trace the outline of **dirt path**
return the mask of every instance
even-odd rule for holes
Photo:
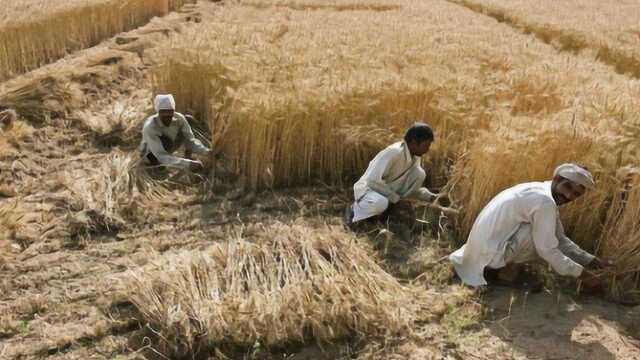
[[[487,330],[492,336],[512,345],[513,358],[542,359],[640,359],[640,342],[625,333],[637,331],[638,309],[620,306],[596,298],[575,296],[558,292],[554,293],[527,294],[501,289],[487,295],[486,300],[488,315]]]

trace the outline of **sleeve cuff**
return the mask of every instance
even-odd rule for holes
[[[573,267],[569,269],[569,275],[575,278],[581,277],[580,276],[584,269],[584,267],[576,263]]]
[[[586,266],[590,264],[591,264],[596,257],[596,256],[593,255],[589,253],[585,252],[584,257],[584,263],[581,265]]]

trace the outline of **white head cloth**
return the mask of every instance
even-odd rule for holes
[[[585,169],[575,164],[570,163],[566,163],[557,167],[554,172],[554,176],[560,176],[571,181],[575,183],[583,186],[588,189],[593,189],[595,185],[592,174]]]
[[[170,94],[160,94],[155,97],[154,102],[155,111],[158,112],[161,110],[175,110],[175,101],[172,95]]]

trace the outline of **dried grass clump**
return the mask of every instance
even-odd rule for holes
[[[10,130],[17,119],[17,114],[15,110],[9,109],[5,109],[7,110],[0,111],[0,129],[4,132],[6,132]]]
[[[95,168],[90,170],[82,169],[64,173],[60,180],[69,191],[69,198],[66,202],[67,211],[71,210],[62,221],[66,223],[67,231],[71,237],[94,233],[109,233],[116,232],[122,228],[128,220],[143,220],[145,211],[144,207],[152,207],[155,200],[162,198],[165,189],[148,176],[142,168],[138,157],[130,154],[120,153],[115,153],[106,158]]]
[[[20,220],[23,215],[22,207],[20,207],[17,201],[4,201],[0,203],[0,228],[4,231],[1,233],[3,237],[9,237],[11,236],[5,231],[14,232],[18,226]]]
[[[104,107],[100,112],[90,111],[79,112],[77,115],[84,127],[88,128],[95,136],[97,144],[111,147],[115,145],[125,144],[130,145],[136,143],[141,132],[145,117],[147,116],[147,109],[132,101],[119,101]]]
[[[0,112],[0,158],[7,158],[16,154],[21,142],[25,139],[31,136],[33,132],[33,128],[18,119],[17,113],[11,109]],[[9,189],[11,184],[4,184],[0,183],[0,197],[5,196],[14,196],[15,192]]]
[[[11,88],[5,89],[0,95],[0,108],[10,108],[15,110],[22,117],[36,124],[41,124],[53,117],[63,117],[81,101],[83,95],[81,90],[73,84],[69,83],[67,78],[62,74],[50,75],[34,79],[28,79],[15,83]]]
[[[16,234],[22,230],[25,226],[23,219],[25,217],[26,211],[17,201],[2,201],[0,204],[0,248],[0,269],[8,261],[3,258],[12,252],[11,246],[14,245],[10,242],[16,238]]]
[[[61,58],[70,52],[93,46],[117,33],[138,27],[146,23],[153,17],[163,15],[189,1],[181,0],[97,0],[47,1],[45,5],[41,0],[20,0],[6,6],[0,18],[0,76],[0,80],[28,71]]]
[[[16,249],[16,244],[12,241],[16,240],[16,234],[22,232],[22,230],[26,225],[24,221],[26,210],[16,201],[4,201],[0,200],[0,270],[4,270],[7,267],[11,266],[12,260],[12,255]],[[0,331],[2,331],[3,316],[0,316]],[[2,290],[3,285],[0,281],[0,290]]]
[[[151,178],[139,163],[139,156],[118,152],[107,155],[80,156],[64,159],[64,167],[54,176],[46,178],[44,185],[41,180],[23,184],[15,198],[0,204],[0,215],[7,214],[0,219],[0,237],[4,236],[31,254],[37,253],[48,246],[72,246],[85,245],[87,241],[98,239],[103,235],[112,236],[131,224],[140,225],[165,216],[172,211],[176,203],[183,199],[169,191],[165,183]],[[55,192],[41,191],[43,186]]]
[[[131,291],[130,298],[158,338],[157,349],[169,357],[179,357],[204,354],[215,349],[247,349],[257,344],[268,349],[312,341],[323,343],[345,337],[363,337],[380,335],[393,336],[400,333],[409,334],[419,296],[400,284],[377,265],[370,253],[343,231],[330,227],[315,229],[296,224],[292,225],[276,224],[264,228],[254,235],[234,234],[228,243],[217,244],[205,252],[182,252],[131,274],[131,282],[126,284]]]

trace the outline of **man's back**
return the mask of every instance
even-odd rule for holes
[[[496,227],[496,230],[503,230],[511,228],[514,231],[522,223],[532,223],[534,212],[542,206],[555,206],[551,192],[551,182],[530,182],[516,185],[503,191],[494,197],[483,209],[478,216],[470,233],[469,237],[481,235],[473,233],[480,224],[491,223],[495,225],[502,224],[502,226]],[[508,237],[511,234],[502,234],[498,232],[491,235],[491,238],[498,239],[503,239],[505,235]]]
[[[522,224],[533,224],[536,213],[539,209],[556,206],[551,193],[551,182],[531,182],[517,185],[503,191],[494,197],[479,214],[472,228],[465,246],[453,253],[450,257],[461,277],[465,277],[465,282],[474,286],[485,284],[485,280],[481,278],[482,270],[491,260],[508,239],[513,236]]]

